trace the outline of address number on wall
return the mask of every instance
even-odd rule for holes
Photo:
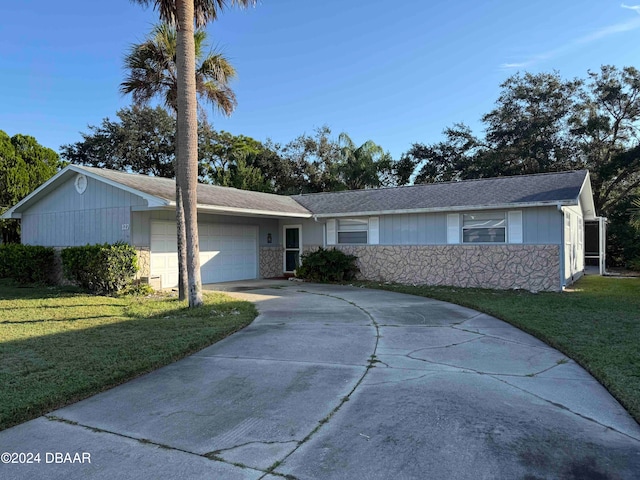
[[[128,231],[129,229],[129,224],[127,223],[123,224],[122,225],[122,230],[124,231]]]

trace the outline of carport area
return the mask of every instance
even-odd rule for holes
[[[597,381],[572,361],[540,341],[495,318],[449,303],[395,293],[344,286],[328,286],[286,281],[252,281],[210,286],[256,303],[260,315],[249,327],[187,358],[91,398],[0,433],[2,451],[90,452],[91,464],[0,465],[1,479],[174,478],[274,479],[281,478],[318,479],[488,479],[499,478],[634,479],[640,470],[640,427]]]

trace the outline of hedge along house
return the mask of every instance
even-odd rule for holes
[[[365,190],[299,195],[290,197],[201,184],[198,188],[199,240],[203,283],[275,277],[293,273],[303,254],[321,247],[334,247],[357,256],[362,278],[390,282],[557,291],[579,278],[584,271],[585,221],[604,222],[596,218],[588,171],[569,172]],[[132,244],[139,251],[141,276],[150,278],[153,285],[167,288],[178,285],[175,213],[175,182],[169,179],[70,165],[5,213],[2,218],[21,218],[23,243],[59,247],[121,241]],[[604,243],[598,239],[600,259],[604,260]]]

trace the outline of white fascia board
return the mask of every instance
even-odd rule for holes
[[[350,217],[401,214],[429,213],[448,212],[457,212],[483,210],[495,210],[514,209],[547,206],[569,206],[578,205],[578,199],[570,200],[541,202],[511,203],[507,204],[487,205],[459,206],[445,207],[423,208],[388,210],[367,211],[361,212],[357,211],[342,213],[314,214],[314,218],[327,218]]]
[[[63,169],[33,191],[1,216],[2,219],[21,218],[21,208],[29,203],[43,192],[47,192],[52,189],[52,185],[57,182],[63,177],[70,177],[70,172],[79,173],[128,192],[141,197],[147,201],[150,207],[157,206],[159,207],[167,205],[168,201],[164,199],[150,195],[140,191],[110,180],[94,173],[86,170],[79,166],[73,165],[69,165]]]
[[[85,175],[99,181],[141,197],[147,201],[149,207],[158,207],[168,205],[170,201],[161,197],[157,197],[109,179],[90,171],[84,169],[80,166],[70,165],[67,167],[74,171]]]
[[[590,181],[590,173],[587,171],[583,184],[580,190],[579,197],[583,213],[583,218],[590,220],[597,218],[592,189]]]
[[[256,209],[248,209],[235,207],[204,205],[200,204],[197,207],[198,211],[225,214],[229,214],[249,216],[265,216],[276,217],[299,218],[312,218],[312,213],[294,213],[288,212],[268,211]],[[175,206],[175,202],[171,203]]]
[[[278,218],[286,217],[287,218],[310,218],[312,217],[311,213],[306,214],[302,213],[280,212],[274,211],[268,211],[253,209],[246,209],[235,207],[216,206],[199,204],[197,206],[198,212],[205,213],[213,213],[223,215],[248,216],[254,216]],[[146,207],[132,207],[132,211],[165,210],[175,210],[176,206],[175,202],[171,201],[165,205],[158,207],[154,206]]]

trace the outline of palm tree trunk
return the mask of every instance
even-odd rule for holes
[[[197,109],[195,63],[194,26],[194,0],[176,0],[177,26],[177,96],[178,103],[177,116],[177,142],[179,154],[178,161],[177,179],[182,189],[186,235],[186,245],[189,307],[196,307],[203,304],[200,270],[197,216],[197,185],[198,163],[197,122]]]
[[[186,232],[184,214],[184,206],[182,196],[182,189],[178,177],[178,160],[180,156],[177,140],[178,136],[176,123],[176,138],[175,147],[176,145],[174,164],[174,173],[176,181],[176,213],[177,235],[178,271],[178,296],[180,301],[184,301],[187,297],[188,279],[186,264],[187,255],[186,254]]]
[[[187,269],[186,238],[186,231],[184,213],[184,207],[182,197],[182,191],[176,175],[176,212],[177,234],[178,266],[178,271],[179,275],[178,282],[178,296],[180,301],[184,301],[187,297],[188,281]]]

